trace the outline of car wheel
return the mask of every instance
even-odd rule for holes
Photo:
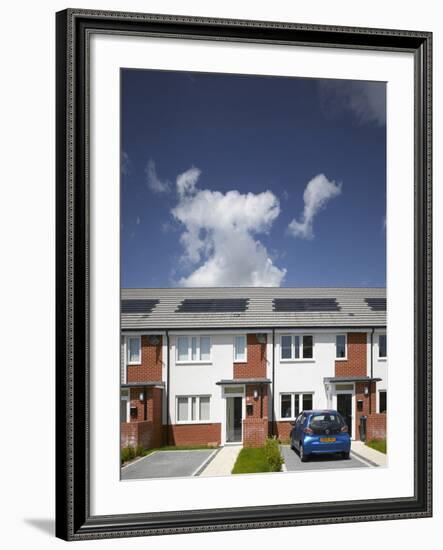
[[[347,460],[350,459],[350,452],[343,452],[342,455],[343,459]]]
[[[308,455],[305,454],[304,449],[302,444],[300,442],[300,451],[299,449],[300,458],[301,462],[306,462],[308,459]]]

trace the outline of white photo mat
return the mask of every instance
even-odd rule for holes
[[[90,258],[90,348],[91,352],[90,421],[90,485],[91,493],[90,514],[97,515],[336,501],[361,500],[412,496],[414,492],[413,479],[414,396],[413,302],[414,280],[413,259],[414,141],[413,54],[326,48],[317,48],[178,39],[97,35],[91,37],[91,85]],[[388,361],[388,467],[215,477],[128,481],[120,481],[119,400],[120,322],[119,318],[120,267],[120,68],[153,69],[387,81],[387,279],[389,356]]]

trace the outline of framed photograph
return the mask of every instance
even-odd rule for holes
[[[429,517],[432,513],[431,404],[431,33],[423,32],[70,9],[57,14],[57,165],[56,536],[69,540]]]

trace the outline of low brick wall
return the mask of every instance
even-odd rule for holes
[[[268,436],[268,419],[266,418],[247,417],[243,421],[243,447],[259,447],[263,446]]]
[[[169,445],[220,445],[221,441],[221,423],[207,423],[205,424],[174,424],[169,427]]]
[[[367,424],[367,440],[374,439],[386,439],[386,413],[373,413],[368,415]]]
[[[162,437],[162,427],[150,421],[134,421],[127,423],[121,423],[121,447],[135,447],[140,445],[145,449],[159,447],[163,444]]]
[[[292,425],[294,421],[292,420],[290,421],[278,421],[274,423],[275,427],[275,435],[281,440],[288,440],[290,437],[293,426]]]

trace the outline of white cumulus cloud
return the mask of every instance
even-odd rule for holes
[[[158,177],[156,169],[155,163],[151,158],[147,164],[145,170],[146,178],[146,182],[148,186],[153,192],[158,193],[168,193],[171,189],[171,182],[168,180],[162,180]]]
[[[308,182],[303,195],[304,203],[304,208],[300,220],[293,219],[288,227],[289,233],[295,237],[310,239],[314,238],[313,227],[314,219],[318,212],[326,206],[327,202],[341,194],[341,184],[337,184],[333,181],[328,180],[324,174],[319,174]]]
[[[201,171],[196,168],[192,168],[177,177],[178,203],[172,211],[173,218],[183,226],[180,241],[184,249],[182,260],[183,266],[191,272],[188,276],[180,279],[179,284],[185,286],[280,286],[287,271],[274,265],[263,243],[256,239],[258,235],[268,233],[274,221],[280,213],[279,200],[270,190],[257,194],[249,193],[243,194],[235,190],[224,193],[196,188]]]

